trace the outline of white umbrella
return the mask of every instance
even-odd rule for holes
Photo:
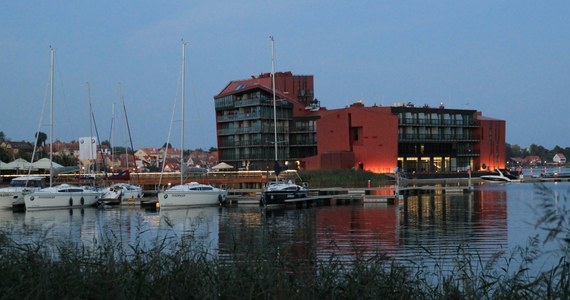
[[[234,167],[224,162],[222,162],[212,167],[212,169],[216,170],[229,169],[233,169]]]
[[[55,169],[60,168],[64,167],[63,166],[59,164],[54,162],[51,165],[50,163],[50,159],[48,158],[43,158],[33,163],[32,164],[33,168],[42,169],[50,169],[50,167],[53,167]]]
[[[30,168],[31,164],[27,161],[25,159],[19,158],[9,163],[7,163],[5,169],[12,170],[25,170]]]

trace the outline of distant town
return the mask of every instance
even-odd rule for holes
[[[76,166],[85,172],[95,169],[95,164],[99,164],[100,171],[116,171],[128,169],[139,172],[175,172],[180,171],[181,150],[166,144],[159,148],[151,147],[143,147],[135,150],[125,147],[112,147],[109,141],[104,140],[96,147],[97,159],[80,160],[80,141],[65,142],[55,141],[52,147],[54,162],[67,167]],[[570,147],[563,148],[559,146],[549,149],[532,143],[527,149],[515,144],[506,143],[506,150],[507,166],[514,168],[540,167],[545,166],[558,166],[568,164],[566,159],[570,154]],[[49,157],[48,153],[50,145],[45,143],[45,139],[37,138],[37,144],[27,141],[12,141],[0,130],[0,171],[8,172],[13,171],[1,167],[19,159],[30,162]],[[202,170],[206,171],[219,162],[217,148],[213,147],[209,149],[184,150],[184,160],[189,167],[194,168],[196,172]],[[39,136],[45,136],[40,131]],[[164,163],[164,171],[162,167]]]
[[[173,172],[180,171],[181,150],[177,149],[166,143],[160,148],[144,147],[135,150],[125,147],[112,147],[109,141],[103,141],[94,147],[96,155],[85,158],[81,154],[81,141],[64,142],[56,140],[51,147],[49,143],[45,143],[45,139],[38,138],[36,143],[25,141],[12,141],[0,130],[0,171],[9,172],[11,168],[1,167],[18,160],[23,160],[30,163],[50,156],[48,151],[52,148],[53,162],[66,167],[78,166],[82,172],[97,171],[116,171],[129,169],[130,171],[143,172]],[[196,168],[196,171],[208,169],[218,163],[218,154],[216,148],[207,149],[184,150],[184,160],[188,167]],[[38,136],[46,136],[41,131]]]

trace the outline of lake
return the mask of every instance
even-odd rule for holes
[[[238,243],[251,233],[258,239],[272,239],[293,250],[298,259],[309,257],[328,257],[333,254],[349,259],[357,255],[373,255],[380,252],[404,263],[422,262],[446,266],[463,253],[475,254],[485,262],[498,252],[510,253],[518,246],[526,246],[530,237],[538,236],[541,242],[547,234],[543,231],[534,227],[539,217],[536,207],[540,202],[536,185],[528,183],[512,184],[483,184],[475,186],[472,194],[446,194],[436,193],[431,195],[409,196],[395,205],[376,203],[340,206],[327,206],[312,208],[264,211],[255,205],[236,205],[224,207],[148,210],[136,207],[119,207],[104,209],[91,208],[63,210],[49,210],[24,212],[0,211],[0,228],[20,242],[33,242],[43,238],[47,246],[62,241],[91,245],[108,238],[118,238],[124,245],[139,243],[150,245],[157,240],[166,239],[174,240],[193,236],[197,245],[204,245],[212,255],[221,254],[234,243]],[[569,199],[570,182],[551,182],[543,184],[562,199]],[[541,257],[538,267],[557,263],[558,254],[554,252]],[[546,251],[558,249],[556,243],[551,242],[540,247]]]

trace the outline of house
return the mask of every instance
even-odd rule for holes
[[[168,148],[167,152],[164,148],[159,149],[153,148],[141,148],[135,152],[134,155],[136,157],[137,165],[138,167],[142,167],[151,166],[160,168],[166,151],[166,159],[169,160],[179,161],[181,157],[181,150],[172,148]]]
[[[22,156],[22,154],[27,153],[31,154],[33,151],[34,147],[31,143],[23,141],[20,142],[4,141],[0,144],[0,148],[3,148],[6,152],[6,153],[12,157],[12,160],[16,160],[15,159]]]
[[[540,157],[538,156],[526,156],[524,159],[524,161],[526,164],[531,166],[540,165],[542,164],[542,161]]]
[[[559,164],[564,164],[566,163],[566,159],[565,155],[561,153],[557,153],[553,158],[553,162]]]

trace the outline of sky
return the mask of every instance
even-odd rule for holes
[[[214,98],[229,82],[271,71],[271,35],[275,39],[276,70],[314,76],[315,96],[328,109],[341,108],[361,100],[367,105],[389,105],[396,102],[411,102],[419,106],[444,104],[446,108],[479,110],[485,116],[506,121],[506,142],[527,147],[534,143],[550,149],[555,146],[570,147],[569,115],[570,77],[570,1],[455,1],[299,0],[277,1],[263,0],[167,1],[133,0],[111,1],[32,1],[4,1],[0,6],[0,128],[11,141],[32,140],[36,131],[49,132],[50,46],[55,50],[54,108],[53,136],[55,140],[70,141],[91,135],[95,130],[89,119],[92,110],[100,140],[111,140],[115,146],[130,146],[122,107],[123,98],[134,148],[160,147],[167,141],[179,148],[182,39],[186,42],[185,149],[216,147]]]

